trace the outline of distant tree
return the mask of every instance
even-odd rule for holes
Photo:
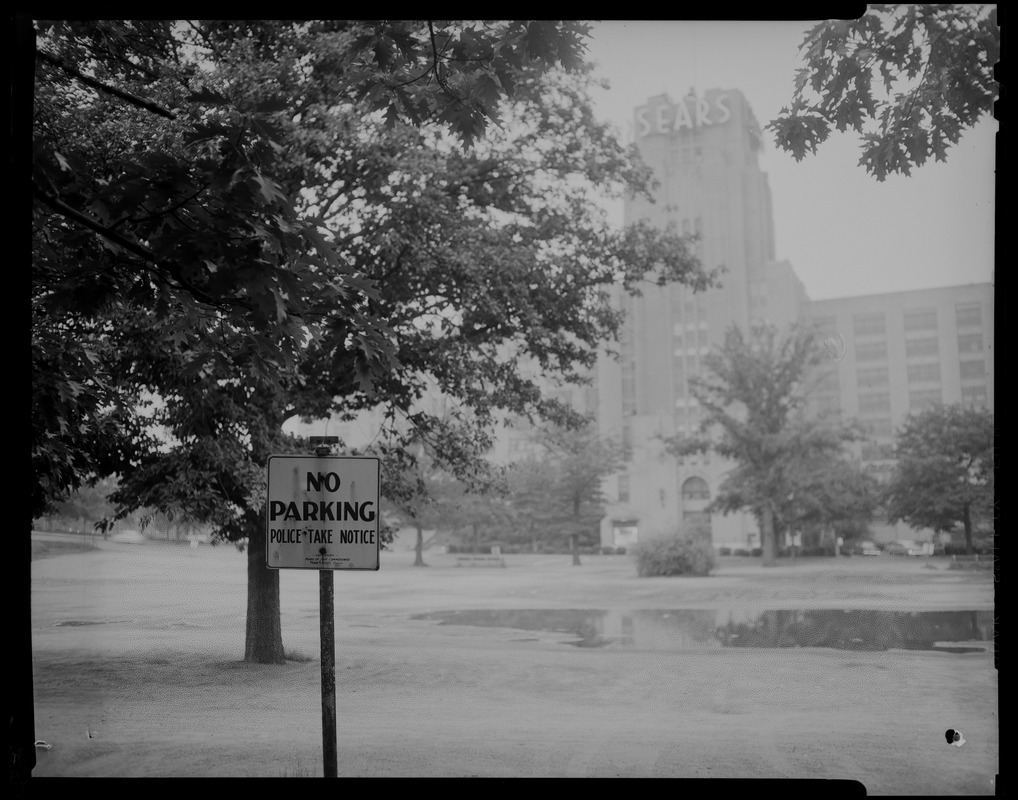
[[[885,505],[891,522],[904,521],[915,528],[929,527],[938,532],[951,530],[960,523],[964,530],[968,553],[974,552],[973,531],[975,517],[992,517],[994,502],[994,417],[989,410],[958,405],[939,405],[910,416],[897,434],[896,445],[897,463],[885,492]]]
[[[76,520],[84,520],[87,526],[104,532],[104,538],[108,535],[108,531],[102,527],[101,522],[113,514],[113,506],[109,500],[110,494],[116,489],[117,481],[113,477],[108,477],[90,486],[85,484],[69,494],[66,499],[52,506],[53,515]]]
[[[881,492],[879,483],[874,477],[863,471],[860,465],[844,457],[831,457],[830,452],[823,451],[811,458],[805,458],[792,467],[790,478],[795,487],[788,503],[788,523],[794,530],[830,531],[835,537],[854,538],[864,533],[873,519],[880,504]]]
[[[813,368],[820,363],[822,352],[811,336],[793,327],[783,338],[773,326],[758,327],[748,335],[734,326],[727,331],[723,344],[715,349],[703,360],[704,374],[691,380],[691,392],[704,412],[697,435],[666,438],[666,449],[678,457],[708,450],[735,462],[706,510],[726,514],[747,509],[754,514],[760,527],[764,566],[776,564],[778,533],[810,510],[803,500],[815,486],[816,470],[822,469],[832,478],[840,475],[836,461],[844,456],[844,443],[857,434],[853,428],[806,417],[805,406]]]
[[[548,539],[546,520],[548,512],[546,507],[555,495],[549,490],[556,478],[556,468],[546,459],[531,454],[512,463],[506,473],[511,509],[510,537],[526,543],[532,552],[538,552],[539,545]]]
[[[893,172],[909,175],[913,166],[921,166],[930,158],[945,161],[949,147],[958,142],[963,132],[992,110],[999,89],[993,71],[1000,55],[1000,37],[995,4],[871,4],[859,20],[831,20],[812,27],[800,48],[806,64],[796,72],[793,102],[765,127],[773,131],[776,145],[800,160],[808,153],[814,153],[833,131],[852,130],[862,138],[860,165],[880,182]]]
[[[581,565],[579,549],[582,540],[592,541],[596,539],[604,509],[603,479],[617,470],[621,459],[621,449],[614,443],[599,436],[595,423],[589,423],[584,427],[573,429],[544,426],[536,432],[534,438],[539,447],[538,454],[513,466],[510,482],[514,513],[535,540],[559,539],[568,542],[574,565]]]

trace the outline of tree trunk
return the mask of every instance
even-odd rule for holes
[[[761,527],[762,566],[776,566],[776,548],[774,524],[773,510],[769,505],[765,505],[762,511],[760,520]]]
[[[415,524],[416,532],[415,557],[414,566],[427,566],[423,559],[423,530],[420,524]]]
[[[570,546],[572,554],[572,565],[575,566],[581,565],[578,549],[578,535],[574,532],[570,537]],[[578,493],[574,493],[573,498],[573,519],[579,521],[581,499]]]
[[[281,636],[279,572],[266,567],[266,546],[264,526],[256,522],[251,527],[247,545],[247,574],[248,580],[245,661],[259,663],[284,664],[286,659]]]
[[[970,555],[974,554],[973,529],[971,517],[970,505],[966,503],[963,508],[963,520],[966,542],[966,552]]]
[[[479,527],[477,523],[472,523],[473,539],[473,553],[479,553]]]

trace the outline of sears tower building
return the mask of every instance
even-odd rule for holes
[[[698,234],[697,255],[705,268],[724,267],[719,287],[696,293],[680,285],[644,287],[641,296],[616,295],[626,320],[620,339],[618,360],[606,357],[598,367],[598,416],[601,433],[626,444],[627,460],[623,471],[611,478],[606,486],[609,503],[600,534],[603,546],[626,547],[645,535],[673,532],[692,523],[709,524],[715,546],[756,547],[759,541],[755,520],[744,514],[711,517],[704,511],[729,465],[710,455],[677,459],[664,453],[660,438],[694,430],[701,419],[698,407],[689,390],[689,380],[701,373],[703,358],[733,324],[745,329],[758,320],[784,327],[801,316],[807,295],[788,263],[776,263],[770,188],[758,162],[763,132],[743,95],[737,90],[714,90],[677,99],[661,94],[635,109],[635,144],[657,178],[656,202],[632,199],[625,208],[626,224],[644,219],[663,228],[672,222],[680,232]]]

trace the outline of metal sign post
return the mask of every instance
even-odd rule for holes
[[[336,701],[335,670],[334,611],[334,587],[332,570],[320,570],[319,574],[320,582],[320,623],[323,747],[324,777],[338,777],[338,771]]]
[[[268,458],[268,493],[266,565],[270,568],[315,569],[319,570],[323,756],[325,777],[338,777],[333,571],[338,569],[375,570],[379,569],[379,459],[367,457],[344,457],[331,455],[331,445],[338,443],[338,437],[309,437],[315,456],[278,455]]]

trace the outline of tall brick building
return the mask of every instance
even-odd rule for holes
[[[611,501],[601,528],[602,545],[626,546],[644,535],[671,532],[693,522],[708,523],[715,546],[754,547],[760,543],[755,519],[745,514],[708,517],[703,511],[731,464],[710,456],[676,459],[664,453],[660,438],[693,429],[701,417],[687,382],[702,370],[702,358],[732,324],[747,329],[754,321],[767,321],[783,329],[794,321],[811,321],[825,336],[839,334],[846,344],[844,358],[830,363],[822,389],[814,401],[816,409],[862,418],[873,434],[874,443],[856,452],[877,474],[886,475],[893,430],[910,411],[932,402],[993,403],[992,351],[992,288],[984,284],[811,302],[789,262],[775,260],[771,196],[766,174],[758,166],[762,130],[741,92],[716,89],[675,100],[661,94],[635,109],[636,144],[660,183],[655,203],[637,199],[626,206],[626,223],[642,219],[699,235],[698,254],[705,266],[723,265],[722,286],[697,294],[678,286],[646,286],[640,297],[616,296],[628,319],[619,344],[620,359],[603,358],[597,369],[597,414],[602,433],[627,443],[630,454],[625,470],[610,479],[606,488]],[[886,536],[907,534],[884,527]]]

